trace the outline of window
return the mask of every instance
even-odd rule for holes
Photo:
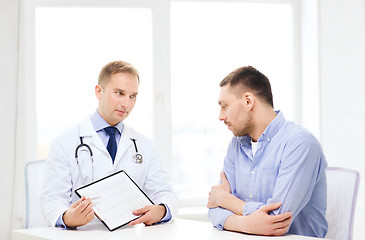
[[[294,120],[298,110],[294,83],[297,66],[294,49],[293,4],[289,1],[262,1],[258,2],[242,1],[174,1],[168,2],[159,0],[151,1],[142,0],[129,2],[111,1],[105,2],[96,0],[87,2],[76,0],[71,2],[57,1],[38,1],[35,13],[36,65],[36,94],[38,158],[46,158],[51,140],[55,137],[81,121],[85,116],[93,113],[96,109],[97,101],[94,95],[94,89],[100,69],[109,61],[119,59],[131,62],[140,72],[141,78],[140,93],[133,113],[126,120],[136,129],[156,141],[175,188],[181,199],[198,198],[205,202],[210,187],[218,181],[224,158],[232,133],[218,120],[219,108],[217,102],[220,89],[219,82],[230,72],[239,66],[252,65],[265,74],[272,83],[275,109],[281,109],[288,120]],[[203,202],[194,201],[195,205]]]
[[[218,120],[219,108],[218,103],[219,89],[219,82],[229,73],[236,68],[249,65],[254,66],[268,77],[271,81],[274,98],[274,107],[283,111],[286,118],[290,120],[294,120],[295,110],[295,104],[293,78],[293,55],[292,8],[291,4],[230,2],[188,2],[180,1],[171,3],[171,79],[173,155],[174,164],[173,173],[173,179],[182,198],[199,197],[206,200],[210,187],[218,182],[228,144],[232,136],[231,132]]]
[[[36,85],[37,97],[36,101],[37,117],[38,151],[38,158],[45,158],[48,154],[49,145],[53,138],[79,123],[83,118],[94,113],[97,107],[97,100],[94,93],[94,88],[97,83],[99,72],[104,65],[113,60],[125,60],[134,65],[140,72],[141,84],[137,103],[133,112],[125,122],[133,122],[132,126],[152,138],[153,124],[146,124],[145,119],[152,119],[153,104],[152,99],[153,88],[152,59],[152,17],[151,10],[147,8],[114,8],[60,7],[37,7],[36,12]]]

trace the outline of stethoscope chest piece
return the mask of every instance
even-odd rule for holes
[[[138,153],[134,155],[134,159],[136,163],[140,163],[139,164],[143,162],[143,156],[140,154]]]
[[[132,140],[130,141],[133,141],[136,153],[133,156],[134,162],[140,164],[143,162],[143,156],[139,153],[138,152],[137,146],[136,143],[136,139],[129,138]]]

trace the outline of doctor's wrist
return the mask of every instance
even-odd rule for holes
[[[167,210],[165,205],[161,203],[161,204],[158,205],[163,206],[164,210],[163,217],[162,216],[161,220],[166,216]]]
[[[65,223],[63,219],[63,217],[66,212],[65,210],[65,212],[61,214],[55,224],[55,227],[58,228],[66,230],[72,230],[77,228],[75,227],[68,227]]]
[[[70,226],[70,224],[68,220],[68,216],[67,214],[68,210],[64,212],[62,216],[62,220],[64,224],[65,228],[69,229],[70,228],[75,228],[78,226]]]
[[[157,223],[161,223],[168,222],[172,219],[172,215],[170,210],[167,204],[166,204],[160,203],[162,204],[158,204],[163,206],[165,207],[165,211],[164,215],[160,221]]]

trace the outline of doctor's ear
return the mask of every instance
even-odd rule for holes
[[[103,91],[101,86],[100,85],[96,85],[95,88],[95,95],[99,101],[101,98],[101,92]]]

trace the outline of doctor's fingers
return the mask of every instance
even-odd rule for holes
[[[131,225],[136,225],[144,222],[145,218],[143,217],[145,217],[143,214],[142,216],[135,220],[131,221],[128,225],[133,226]]]
[[[90,222],[94,219],[95,215],[90,215],[89,217],[88,215],[87,222],[85,224],[89,223]]]
[[[142,207],[143,208],[133,210],[132,213],[135,215],[140,215],[145,213],[149,211],[150,211],[151,207],[151,205],[149,205]]]
[[[93,220],[95,216],[94,213],[93,209],[91,208],[92,209],[87,209],[82,212],[78,212],[74,214],[77,214],[74,216],[76,220],[77,218],[79,222],[80,220],[81,225],[84,225],[88,223]]]
[[[138,224],[143,223],[146,225],[152,225],[154,223],[153,220],[152,216],[149,215],[151,214],[145,214],[143,215],[137,219],[133,221],[130,222],[129,225],[134,225]]]
[[[86,199],[85,196],[81,196],[83,197],[81,198],[77,201],[72,204],[70,208],[75,208],[79,206],[82,202],[83,201]]]
[[[84,211],[88,212],[93,209],[93,204],[88,197],[87,199],[86,197],[86,200],[81,202],[75,209],[76,210],[81,213],[86,212]]]
[[[95,217],[93,213],[90,213],[84,216],[83,215],[81,216],[75,216],[75,220],[78,222],[78,226],[81,226],[86,224],[92,221],[94,218]]]
[[[94,216],[94,211],[93,210],[89,211],[89,212],[85,214],[85,219],[87,222],[87,223],[94,219],[95,215]]]
[[[90,215],[94,215],[94,212],[93,207],[89,208],[91,207],[86,207],[88,208],[84,209],[84,211],[80,212],[80,214],[86,217],[88,217]]]

